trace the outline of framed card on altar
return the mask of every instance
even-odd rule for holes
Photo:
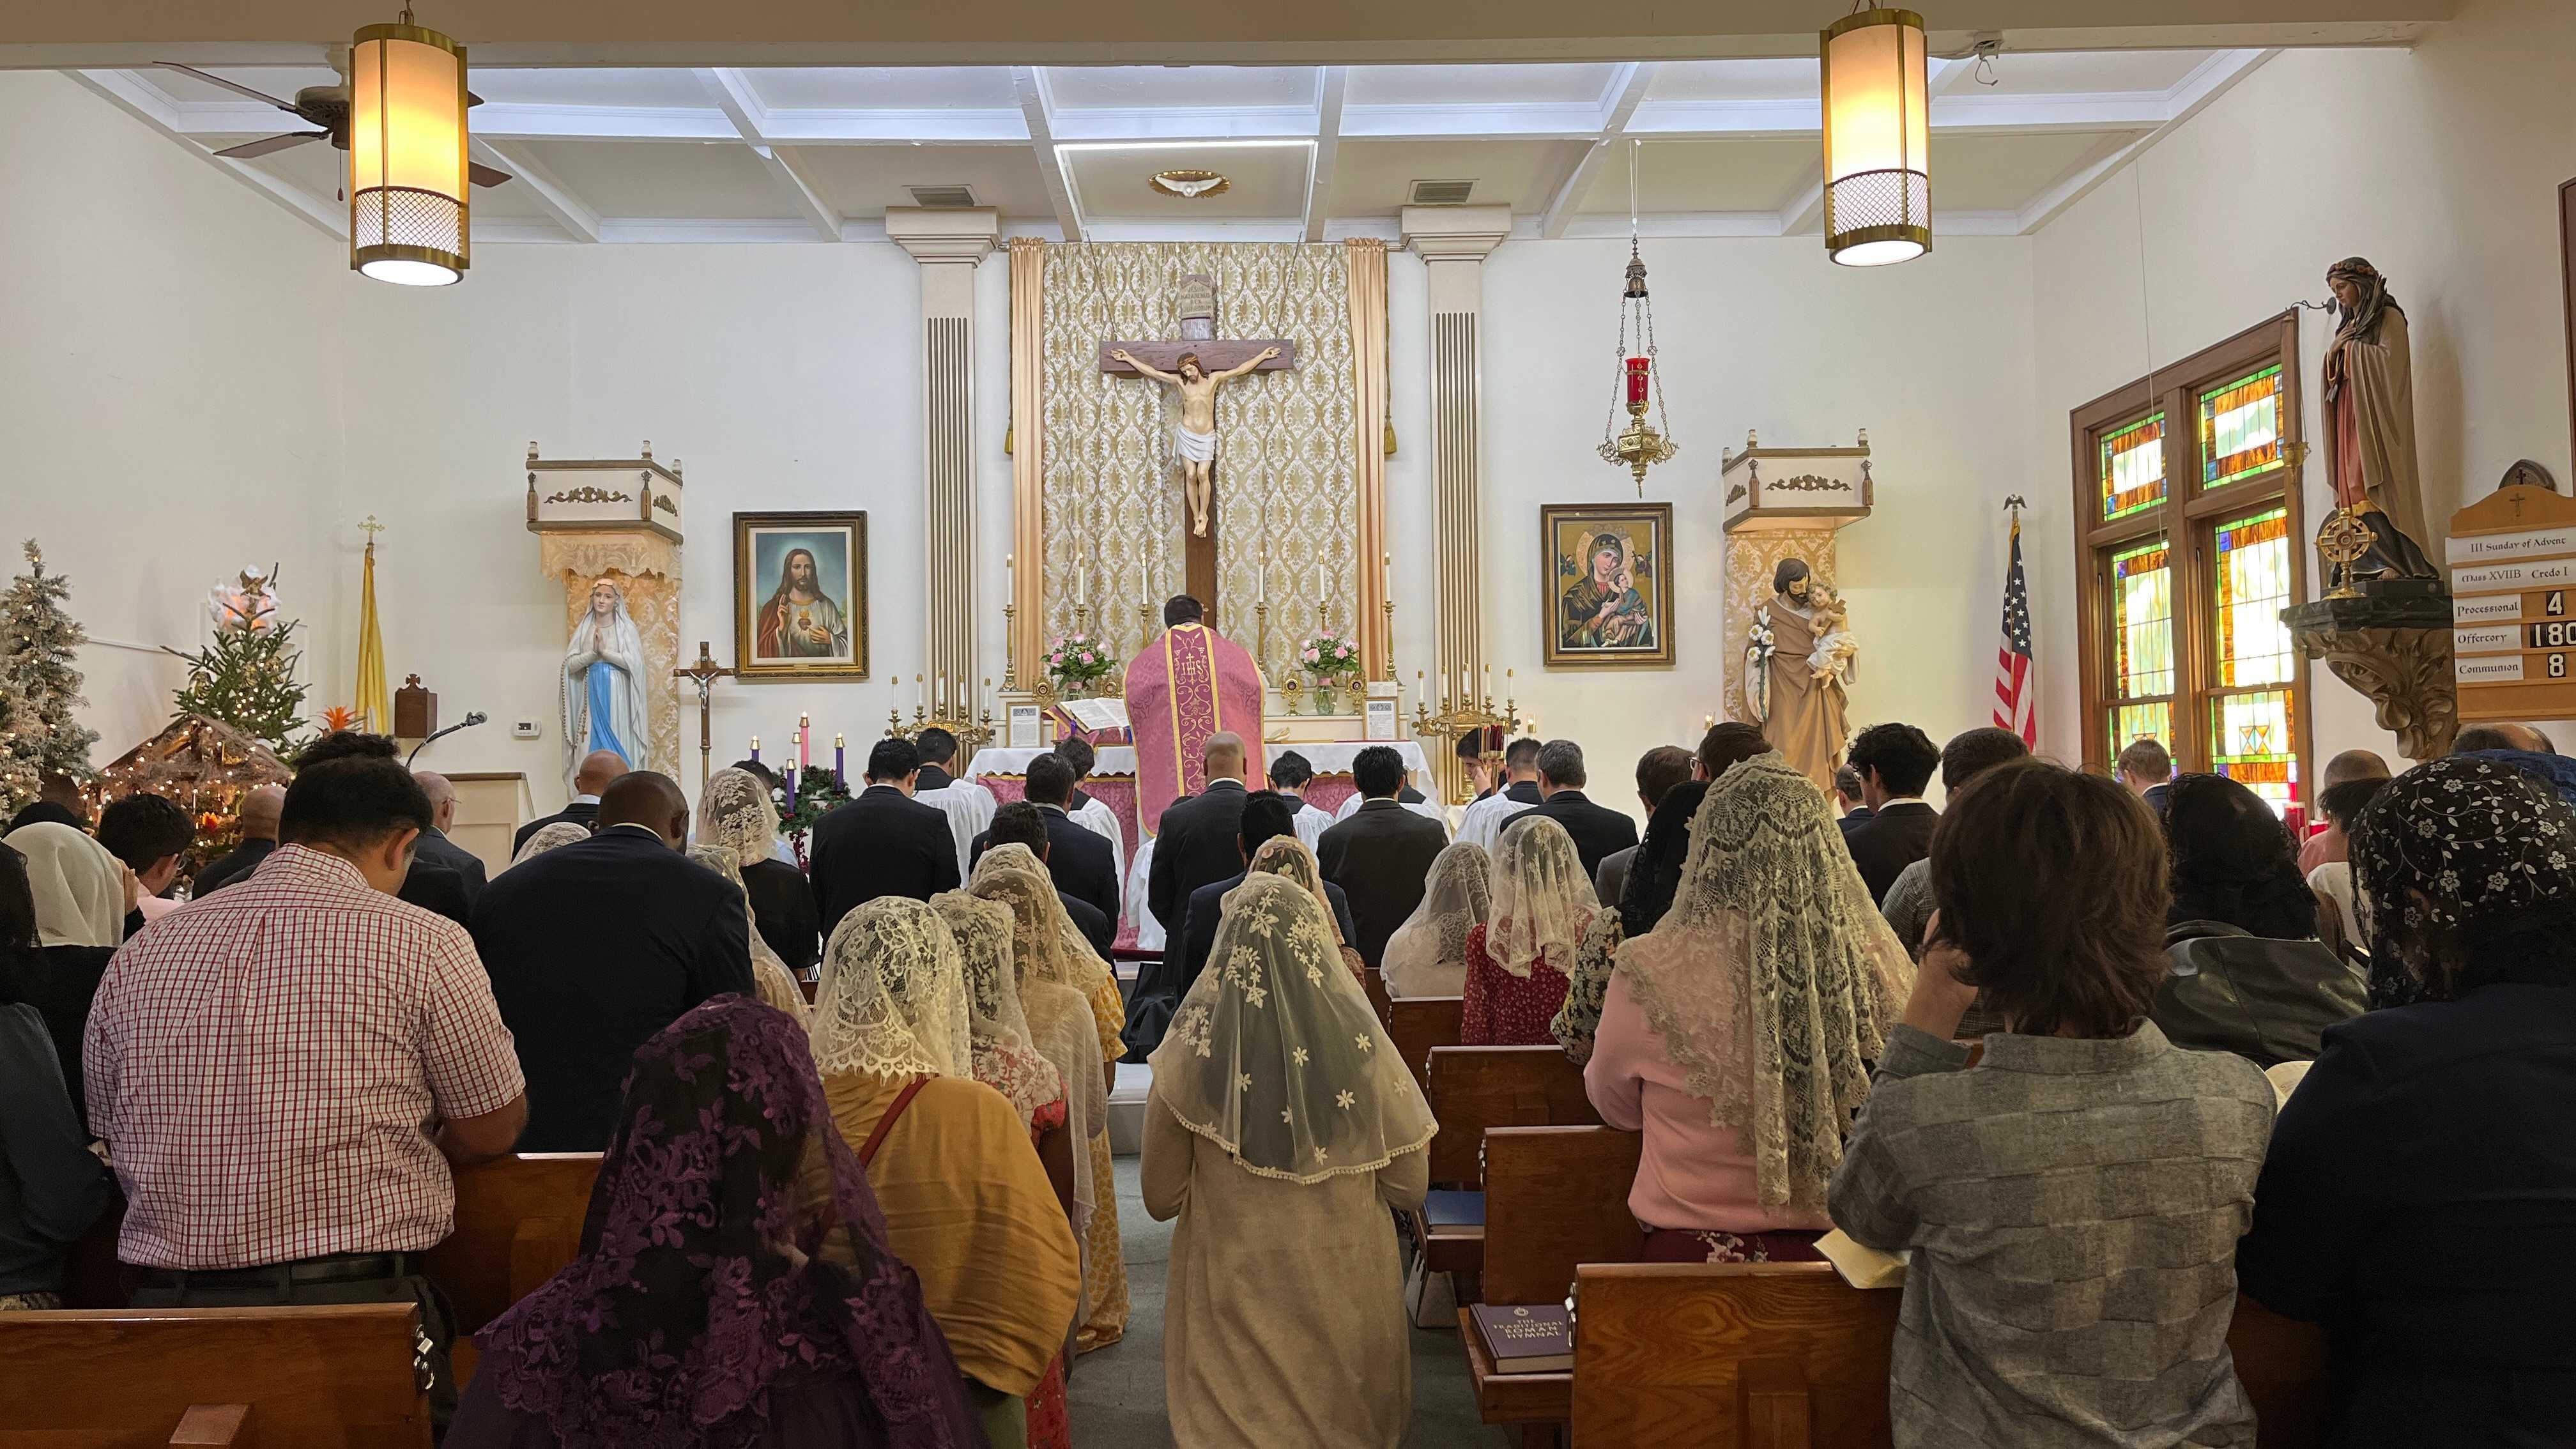
[[[733,513],[737,677],[749,681],[868,678],[868,587],[865,512]]]
[[[1540,511],[1545,663],[1550,668],[1621,667],[1670,667],[1673,661],[1671,582],[1672,509],[1669,503],[1639,503],[1609,505],[1542,505]]]
[[[1042,707],[1036,704],[1011,703],[1007,708],[1006,743],[1010,749],[1038,749],[1048,747],[1045,733],[1046,723]]]

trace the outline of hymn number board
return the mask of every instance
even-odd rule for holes
[[[2576,502],[2540,485],[2513,484],[2453,516],[2447,552],[2454,603],[2454,667],[2461,722],[2576,718]]]

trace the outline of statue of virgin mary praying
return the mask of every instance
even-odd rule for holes
[[[644,691],[640,683],[645,654],[640,635],[628,611],[623,591],[613,579],[596,579],[590,591],[590,608],[572,630],[562,666],[560,698],[567,787],[583,756],[599,750],[614,752],[632,768],[644,768],[649,739]]]

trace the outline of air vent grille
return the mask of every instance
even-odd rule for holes
[[[964,185],[907,186],[917,206],[927,209],[971,209],[978,205],[971,188]]]
[[[1411,183],[1410,203],[1417,205],[1460,205],[1467,202],[1476,183],[1473,179],[1457,180],[1417,180]]]

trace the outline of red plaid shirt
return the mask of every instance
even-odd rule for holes
[[[127,1263],[189,1271],[258,1266],[326,1255],[425,1250],[450,1232],[455,1195],[449,1167],[430,1137],[440,1122],[498,1111],[525,1090],[514,1049],[467,931],[371,888],[352,865],[328,853],[284,845],[252,875],[149,926],[118,950],[99,985],[87,1027],[84,1069],[93,1127],[108,1140],[129,1203],[118,1254]]]

